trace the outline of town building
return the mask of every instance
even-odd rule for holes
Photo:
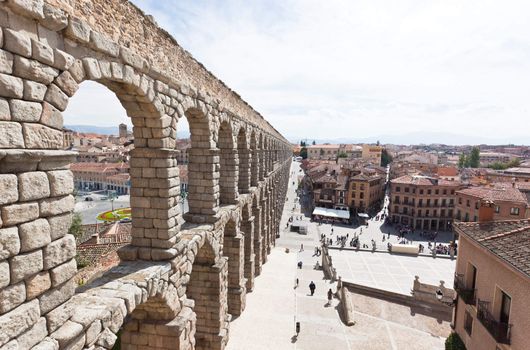
[[[484,186],[471,187],[460,190],[456,192],[457,198],[455,217],[456,220],[467,222],[477,222],[479,219],[479,212],[481,209],[481,203],[488,202],[493,203],[494,208],[493,213],[493,220],[506,220],[523,219],[527,217],[528,205],[528,197],[518,188],[515,183],[501,183]]]
[[[354,175],[355,171],[351,171],[352,175],[349,179],[348,186],[348,204],[351,210],[355,213],[364,213],[374,211],[380,209],[384,198],[385,180],[385,176],[372,169],[363,169],[363,170]]]
[[[490,165],[496,163],[508,163],[513,160],[518,158],[516,155],[507,153],[491,152],[480,152],[479,158],[480,164],[481,166],[485,166]]]
[[[379,165],[381,164],[381,160],[383,147],[378,145],[374,145],[364,144],[362,147],[362,159],[367,160],[374,164],[375,165]]]
[[[114,190],[119,195],[129,194],[130,190],[130,184],[129,165],[125,163],[74,163],[69,165],[74,177],[74,182],[75,188],[82,191]]]
[[[127,138],[128,134],[127,125],[123,123],[119,124],[119,137],[122,138]]]
[[[392,222],[410,226],[415,229],[428,230],[450,230],[453,219],[456,197],[456,191],[463,187],[461,182],[456,180],[447,180],[437,177],[432,177],[420,175],[405,175],[396,179],[390,180],[390,191],[389,216]]]
[[[530,293],[530,220],[519,220],[491,222],[495,207],[484,202],[477,223],[455,223],[454,228],[459,237],[454,289],[458,295],[455,305],[453,326],[468,350],[496,349],[503,350],[507,349],[518,350],[528,349],[528,330],[530,330],[530,305],[527,300]]]
[[[311,145],[307,146],[307,155],[309,159],[326,160],[336,160],[338,156],[340,145],[324,144],[320,145]]]
[[[191,147],[191,140],[189,139],[179,139],[176,141],[176,145],[175,147],[179,152],[177,155],[177,163],[180,164],[188,164],[189,162],[189,150]]]

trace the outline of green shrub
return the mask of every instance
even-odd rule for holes
[[[461,339],[458,334],[453,332],[449,336],[446,340],[445,345],[445,349],[448,350],[466,350],[466,349],[465,345]]]

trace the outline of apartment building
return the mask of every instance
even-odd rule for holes
[[[347,201],[351,210],[358,213],[364,213],[381,207],[384,197],[385,177],[370,169],[366,169],[361,172],[349,178],[347,196],[348,197]]]
[[[378,145],[374,145],[364,144],[362,147],[362,158],[371,162],[375,165],[379,165],[381,164],[381,160],[383,147]]]
[[[83,191],[114,190],[120,195],[125,194],[129,194],[130,186],[129,165],[125,163],[85,163],[74,163],[69,166],[74,176],[74,184],[76,188]]]
[[[431,177],[419,175],[406,175],[390,181],[390,194],[389,215],[392,222],[408,225],[415,229],[428,230],[450,230],[453,219],[456,197],[456,191],[462,188],[461,182],[456,180],[447,180],[435,177]]]
[[[493,220],[497,221],[502,220],[506,220],[523,219],[527,217],[528,199],[526,195],[516,185],[516,183],[500,183],[487,186],[471,187],[460,190],[456,192],[457,196],[455,219],[460,221],[469,222],[477,222],[479,219],[479,213],[482,202],[489,202],[493,203]]]
[[[308,158],[312,160],[316,159],[323,160],[336,160],[339,153],[340,145],[324,144],[319,145],[313,145],[307,146],[307,154]]]
[[[492,222],[494,206],[483,202],[478,223],[455,223],[454,228],[459,237],[459,242],[454,288],[458,295],[455,305],[453,326],[468,350],[494,349],[499,350],[519,350],[528,349],[528,332],[530,328],[530,305],[527,300],[530,295],[530,220],[519,220]]]
[[[494,152],[481,152],[479,157],[480,165],[482,166],[486,166],[495,163],[508,163],[513,160],[518,158],[517,156],[513,154]]]

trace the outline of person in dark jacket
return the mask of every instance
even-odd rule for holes
[[[311,291],[311,296],[315,295],[314,294],[314,292],[316,288],[316,286],[312,280],[311,283],[309,285],[310,293]]]

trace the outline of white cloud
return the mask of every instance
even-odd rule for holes
[[[229,0],[177,1],[133,0],[140,8],[153,15],[159,24],[170,32],[182,46],[258,110],[281,132],[288,136],[314,138],[361,137],[421,131],[502,137],[506,140],[523,136],[530,103],[530,22],[528,18],[530,3],[523,1],[454,0],[364,1],[266,0],[258,1]]]

